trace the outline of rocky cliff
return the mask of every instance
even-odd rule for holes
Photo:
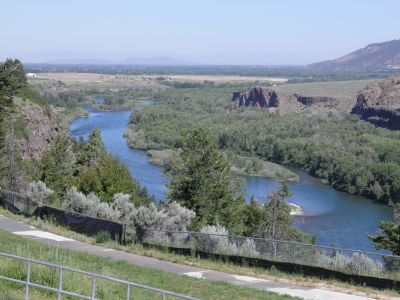
[[[300,108],[303,106],[308,106],[320,103],[326,104],[330,104],[336,101],[336,99],[332,97],[312,96],[304,96],[297,94],[290,95],[288,94],[277,92],[273,90],[259,87],[255,87],[247,91],[233,93],[232,101],[235,107],[243,107],[241,106],[250,107],[273,108]]]
[[[249,106],[266,108],[277,107],[281,106],[289,101],[289,97],[287,95],[278,93],[270,89],[263,88],[259,87],[255,87],[248,91],[238,92],[234,92],[233,95],[232,101],[237,104],[238,107],[244,106],[249,107]]]
[[[55,139],[59,133],[63,130],[57,117],[50,107],[44,107],[27,100],[22,101],[21,99],[14,99],[15,106],[15,113],[14,113],[16,122],[17,140],[18,148],[21,152],[22,158],[27,159],[40,159],[48,148],[48,147]]]
[[[387,128],[393,130],[400,130],[400,77],[394,77],[370,83],[365,89],[361,90],[357,96],[357,100],[356,104],[350,113],[359,115],[363,119],[377,126]]]

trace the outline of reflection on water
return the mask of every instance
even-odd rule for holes
[[[294,182],[289,184],[293,194],[289,201],[300,205],[304,210],[304,216],[295,217],[295,223],[297,227],[308,233],[316,235],[318,244],[329,245],[333,244],[339,247],[354,248],[365,250],[375,251],[371,242],[367,239],[366,234],[372,234],[377,232],[377,225],[380,220],[390,220],[392,212],[390,208],[373,202],[364,198],[343,193],[320,183],[318,179],[312,177],[301,171],[296,171],[300,176],[300,182]],[[73,137],[77,138],[82,137],[86,138],[93,128],[99,128],[107,150],[128,166],[134,178],[138,179],[158,201],[165,199],[166,185],[166,179],[161,168],[150,164],[145,152],[129,148],[123,135],[126,128],[131,111],[105,112],[100,112],[89,108],[90,114],[88,118],[80,118],[71,123],[70,130]],[[266,202],[266,195],[272,190],[278,188],[279,184],[269,179],[254,177],[245,177],[243,187],[248,200],[253,194],[259,201]]]

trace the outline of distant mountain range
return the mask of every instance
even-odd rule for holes
[[[322,71],[345,72],[373,72],[400,69],[400,39],[386,42],[370,44],[365,47],[333,60],[329,60],[311,64],[305,67],[314,70]]]
[[[49,64],[54,64],[87,65],[165,65],[163,66],[170,65],[196,65],[196,63],[184,60],[168,57],[151,57],[147,58],[128,58],[124,60],[116,61],[100,59],[91,58],[85,59],[59,59],[45,62]]]

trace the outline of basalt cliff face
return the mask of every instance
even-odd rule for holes
[[[247,91],[239,92],[234,92],[232,99],[233,106],[238,107],[249,107],[272,108],[300,108],[303,106],[308,106],[320,103],[326,104],[332,103],[336,101],[336,99],[331,97],[313,96],[304,96],[296,94],[290,95],[282,93],[277,92],[273,90],[266,88],[256,87]]]
[[[46,109],[28,100],[23,103],[19,103],[16,100],[15,118],[19,124],[16,125],[21,131],[17,137],[17,148],[20,149],[22,158],[31,160],[32,159],[36,160],[40,159],[59,134],[63,129],[57,117],[50,108]]]
[[[394,77],[374,82],[367,86],[365,89],[361,90],[357,96],[357,100],[356,104],[350,113],[359,115],[361,119],[365,120],[379,127],[387,128],[393,130],[400,130],[400,77]]]
[[[234,92],[233,95],[232,101],[237,104],[238,107],[244,106],[249,107],[249,106],[266,108],[277,107],[287,103],[289,101],[289,97],[283,94],[280,94],[272,90],[259,87],[255,87],[248,91],[238,92]]]

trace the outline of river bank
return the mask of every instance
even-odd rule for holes
[[[366,234],[375,234],[378,230],[378,224],[380,220],[392,220],[392,209],[365,198],[341,192],[327,185],[321,184],[320,180],[311,176],[301,170],[291,170],[299,176],[299,182],[290,182],[289,186],[293,194],[287,201],[302,207],[305,213],[301,216],[294,216],[294,222],[297,227],[305,232],[316,236],[317,243],[329,246],[333,244],[338,247],[351,248],[372,251],[376,251]],[[106,148],[110,153],[118,157],[123,163],[127,165],[132,175],[136,179],[159,201],[166,199],[166,185],[168,180],[164,175],[164,170],[158,166],[149,163],[149,156],[143,151],[129,148],[123,134],[127,127],[127,123],[132,111],[104,112],[91,109],[87,118],[80,118],[71,123],[70,132],[73,137],[79,139],[81,136],[86,139],[93,128],[99,128]],[[243,177],[243,191],[247,200],[254,196],[261,202],[267,201],[267,195],[279,186],[278,182],[270,179],[257,177]]]

